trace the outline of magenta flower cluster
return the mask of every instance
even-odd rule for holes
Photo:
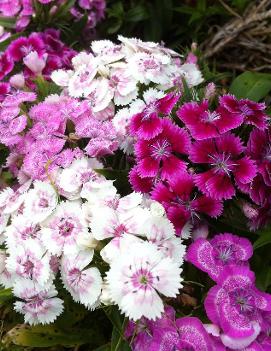
[[[16,31],[20,32],[26,29],[30,23],[32,19],[32,17],[36,15],[32,0],[17,0],[13,1],[7,0],[1,0],[0,5],[0,15],[6,17],[16,17]],[[75,21],[81,19],[86,12],[87,16],[87,20],[86,29],[91,29],[95,28],[97,24],[104,16],[105,9],[106,5],[105,0],[76,0],[74,6],[69,10],[70,16],[71,14]],[[53,17],[58,10],[61,9],[62,5],[65,5],[65,0],[37,0],[37,5],[41,7],[43,6],[47,10],[49,7],[49,14]]]
[[[218,217],[222,213],[224,201],[235,198],[237,192],[248,193],[253,201],[258,205],[264,207],[267,203],[270,207],[270,195],[264,199],[259,199],[264,191],[268,192],[270,184],[270,149],[267,125],[268,118],[264,111],[266,105],[245,99],[237,100],[233,95],[225,95],[220,97],[217,109],[211,109],[207,99],[200,102],[186,102],[176,111],[177,102],[179,97],[172,92],[161,99],[151,103],[142,112],[135,115],[132,119],[130,127],[132,135],[136,138],[135,149],[136,164],[130,172],[130,181],[135,191],[151,194],[152,198],[160,202],[165,207],[168,216],[180,234],[186,223],[191,222],[195,226],[202,216]],[[244,137],[243,140],[240,132],[246,125],[252,130],[248,143]],[[260,215],[259,209],[252,219],[262,223],[265,219],[257,219]],[[256,143],[260,137],[263,143]],[[265,182],[259,181],[259,177],[263,178]]]
[[[26,86],[32,89],[36,86],[32,80],[39,75],[42,75],[45,79],[49,80],[52,72],[57,69],[64,68],[70,68],[72,58],[76,53],[75,51],[65,45],[60,39],[60,31],[52,29],[48,29],[41,33],[33,33],[27,37],[21,37],[12,41],[5,51],[0,56],[0,80],[8,81],[8,83],[1,83],[4,91],[0,91],[0,97],[10,90],[11,87],[21,89]]]
[[[271,309],[271,295],[258,290],[255,285],[255,274],[250,270],[248,261],[251,257],[253,253],[253,248],[249,240],[228,233],[216,235],[212,240],[200,238],[190,245],[186,256],[187,260],[206,273],[217,283],[209,290],[204,303],[206,312],[209,319],[220,331],[216,336],[217,342],[219,337],[221,343],[230,349],[259,350],[269,350],[271,339],[268,333],[270,326],[270,320],[266,319],[266,315],[270,315]],[[261,342],[262,338],[266,340],[264,343]],[[263,346],[266,342],[266,348]]]

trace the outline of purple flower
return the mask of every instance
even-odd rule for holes
[[[215,324],[221,328],[224,334],[221,335],[221,339],[224,345],[230,347],[233,340],[240,343],[244,349],[255,340],[260,332],[263,321],[263,312],[271,312],[271,296],[258,290],[255,286],[255,278],[254,273],[250,271],[248,267],[244,266],[232,266],[224,269],[217,280],[218,284],[210,289],[205,300],[205,307],[208,318]]]
[[[232,198],[235,194],[235,189],[230,176],[233,176],[237,185],[250,183],[256,175],[256,165],[248,156],[242,157],[241,153],[245,150],[240,139],[232,134],[228,133],[217,138],[205,140],[197,141],[192,145],[189,157],[194,162],[204,164],[209,166],[209,170],[206,171],[195,176],[195,182],[199,189],[205,194],[219,200]]]
[[[180,96],[173,93],[171,93],[160,99],[150,102],[143,110],[143,111],[133,116],[131,122],[130,126],[131,134],[136,136],[141,139],[149,140],[157,136],[163,129],[162,121],[159,115],[169,115]]]
[[[219,234],[209,241],[205,239],[200,238],[190,245],[187,252],[186,259],[201,270],[207,273],[211,278],[217,282],[221,273],[225,267],[232,265],[239,265],[243,266],[248,264],[247,262],[253,254],[253,249],[249,240],[229,233],[225,233],[223,234]]]
[[[168,119],[163,119],[162,122],[163,131],[157,136],[150,140],[138,140],[135,146],[135,152],[138,162],[138,169],[139,173],[142,178],[149,177],[155,177],[159,176],[163,179],[167,179],[178,172],[183,172],[186,168],[186,163],[175,156],[176,153],[181,154],[187,154],[190,146],[190,139],[188,133],[183,129],[178,127]]]

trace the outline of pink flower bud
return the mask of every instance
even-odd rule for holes
[[[10,81],[10,85],[15,88],[19,89],[24,87],[25,85],[25,79],[23,74],[21,73],[17,74],[16,74],[11,77],[9,83]]]
[[[38,53],[35,51],[31,51],[23,60],[24,63],[31,71],[37,75],[42,73],[42,71],[45,67],[46,66],[47,54],[45,54],[41,57],[39,57]]]

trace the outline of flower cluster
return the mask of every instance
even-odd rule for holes
[[[36,12],[37,8],[41,11],[48,11],[52,17],[66,10],[65,8],[67,5],[65,0],[36,0],[35,7],[31,0],[17,0],[13,1],[7,0],[1,0],[0,7],[0,15],[4,17],[16,17],[16,31],[20,32],[26,29],[30,23],[33,18],[36,17]],[[95,28],[98,22],[104,17],[105,7],[106,5],[105,0],[76,0],[73,5],[69,10],[67,17],[71,17],[76,21],[82,18],[85,13],[87,13],[87,20],[86,29],[91,29]]]
[[[130,181],[135,191],[146,193],[151,193],[152,198],[163,204],[169,217],[175,225],[180,234],[187,223],[198,224],[202,214],[212,217],[218,217],[223,212],[223,201],[234,198],[237,190],[245,193],[253,191],[253,181],[263,174],[268,166],[268,139],[263,137],[264,145],[258,153],[264,154],[266,160],[263,167],[261,161],[257,160],[257,151],[253,155],[252,147],[254,134],[266,135],[268,117],[264,112],[265,105],[243,99],[239,101],[231,95],[220,96],[218,107],[214,110],[209,110],[207,98],[201,102],[187,102],[177,109],[176,116],[172,112],[179,98],[175,93],[169,93],[164,97],[148,104],[143,111],[133,116],[130,125],[131,134],[136,138],[135,149],[136,164],[130,172]],[[248,144],[238,134],[239,128],[248,124],[252,130]],[[175,123],[172,115],[176,117]]]
[[[82,97],[86,99],[100,119],[113,118],[114,123],[118,128],[119,139],[123,143],[122,150],[130,150],[129,146],[131,142],[127,141],[127,137],[130,117],[137,112],[141,112],[149,102],[163,96],[165,90],[175,87],[182,89],[184,78],[190,88],[199,84],[203,81],[201,73],[195,63],[182,62],[178,54],[173,51],[152,42],[143,42],[137,39],[131,39],[119,36],[120,45],[107,40],[93,41],[91,45],[91,53],[81,52],[72,59],[73,70],[58,70],[52,73],[52,79],[55,83],[64,88],[71,97]],[[125,108],[115,111],[115,107],[128,106]]]
[[[256,346],[261,344],[258,338],[267,337],[268,323],[265,318],[271,311],[271,295],[259,291],[255,286],[255,274],[250,270],[248,261],[253,252],[252,246],[248,240],[228,233],[216,235],[212,240],[200,238],[190,245],[187,254],[186,259],[208,274],[217,284],[210,289],[205,300],[205,307],[208,318],[212,321],[219,331],[215,338],[220,338],[221,343],[230,349],[245,349],[253,346],[257,350]]]
[[[0,80],[4,79],[9,81],[6,85],[6,89],[11,90],[11,88],[20,89],[27,87],[32,89],[36,86],[33,81],[37,76],[41,75],[49,81],[51,73],[56,69],[63,68],[69,68],[71,64],[71,60],[76,52],[64,44],[60,39],[60,31],[52,29],[48,29],[41,33],[33,33],[26,37],[20,37],[17,39],[13,40],[3,53],[0,54]]]
[[[136,320],[142,317],[153,319],[160,317],[164,309],[163,302],[160,295],[175,297],[181,285],[181,268],[185,251],[181,239],[176,237],[173,225],[166,217],[162,207],[154,201],[146,201],[141,195],[134,193],[121,198],[112,183],[94,170],[103,167],[97,160],[83,157],[73,161],[70,166],[58,170],[51,182],[43,181],[28,182],[16,189],[6,188],[0,195],[1,219],[1,240],[7,250],[1,250],[1,271],[0,282],[7,288],[12,286],[14,294],[20,301],[15,302],[15,310],[24,314],[25,322],[32,324],[53,322],[63,309],[63,302],[57,295],[56,284],[59,272],[63,286],[67,289],[75,301],[83,304],[88,308],[93,309],[102,302],[117,304],[122,311],[132,319]],[[101,260],[107,263],[108,271],[98,269]],[[94,259],[94,251],[101,256],[100,260]]]
[[[108,154],[112,154],[118,146],[117,135],[111,121],[101,121],[96,119],[91,108],[86,101],[81,102],[76,99],[63,96],[53,95],[49,96],[42,102],[34,105],[29,109],[25,102],[33,102],[36,98],[35,93],[28,93],[19,91],[4,98],[0,115],[0,123],[1,127],[0,138],[0,142],[9,147],[10,153],[7,159],[6,165],[12,173],[18,178],[20,183],[24,182],[28,179],[44,179],[54,172],[60,167],[66,167],[75,159],[81,156],[85,153],[91,157],[100,157]],[[78,147],[84,145],[84,151]]]

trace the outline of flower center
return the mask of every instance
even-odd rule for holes
[[[69,271],[68,276],[69,274],[69,281],[72,286],[77,285],[78,285],[81,279],[81,271],[77,268],[73,268],[73,269]]]
[[[32,279],[34,269],[34,265],[33,263],[30,259],[26,259],[28,260],[23,264],[24,270],[24,274],[28,276]]]
[[[215,121],[220,119],[220,114],[214,111],[213,112],[209,111],[206,111],[202,116],[203,121],[209,123],[211,123]]]
[[[223,152],[223,154],[219,154],[215,156],[211,155],[208,156],[214,161],[210,164],[215,168],[215,172],[218,173],[225,173],[229,176],[230,176],[230,172],[232,172],[234,167],[236,164],[231,162],[231,155],[227,155],[227,154]]]
[[[47,208],[49,205],[48,199],[44,198],[41,198],[38,205],[39,205],[39,207],[43,208]]]
[[[157,108],[155,102],[151,103],[147,106],[145,107],[143,112],[144,114],[143,118],[142,119],[143,121],[146,120],[150,119],[150,117],[153,113],[157,113]]]
[[[241,111],[243,116],[250,116],[254,114],[253,110],[247,105],[246,104],[241,106],[240,107],[240,111]]]
[[[58,226],[60,234],[65,237],[70,236],[74,228],[75,227],[73,223],[69,222],[68,220],[62,219],[60,225]]]
[[[151,151],[151,156],[156,159],[159,160],[165,159],[171,156],[172,152],[172,149],[170,143],[166,140],[158,140],[153,144],[151,145],[152,153]]]
[[[152,58],[151,58],[144,60],[143,63],[144,68],[148,70],[156,70],[160,67],[159,66],[156,61]]]
[[[225,245],[216,247],[216,255],[218,260],[221,261],[222,261],[223,264],[227,264],[229,261],[233,259],[233,256],[234,252],[232,246],[223,246]]]
[[[131,280],[134,287],[140,289],[144,289],[151,288],[152,286],[153,281],[153,277],[150,271],[149,271],[146,269],[142,268],[140,269],[132,275]]]
[[[242,289],[238,289],[238,290],[233,292],[232,301],[239,310],[239,312],[245,314],[249,314],[253,312],[255,307],[253,294],[251,292],[249,289],[245,289],[243,288]]]
[[[121,224],[117,226],[114,229],[114,235],[115,237],[119,237],[123,235],[127,230],[124,224]]]

